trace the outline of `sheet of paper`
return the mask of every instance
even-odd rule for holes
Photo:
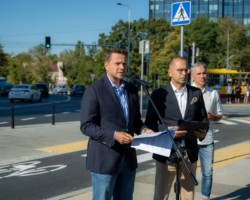
[[[169,135],[165,130],[164,132],[160,132],[149,134],[145,134],[139,135],[134,137],[134,141],[132,142],[131,147],[149,152],[169,157],[172,147],[172,141]],[[175,131],[172,129],[169,130],[172,136],[174,136]]]

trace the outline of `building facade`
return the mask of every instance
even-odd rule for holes
[[[231,17],[240,24],[244,26],[250,25],[250,0],[191,0],[191,20],[197,19],[197,16],[205,16],[211,20],[215,21],[219,18],[225,18],[230,16]],[[149,18],[159,19],[164,18],[169,22],[171,22],[171,3],[182,2],[181,0],[149,0],[150,8]]]

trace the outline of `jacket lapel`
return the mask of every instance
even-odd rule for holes
[[[186,118],[188,111],[190,107],[192,98],[193,98],[193,93],[191,89],[190,91],[190,87],[187,85],[186,84],[187,90],[187,102],[186,109],[184,117],[184,120]]]

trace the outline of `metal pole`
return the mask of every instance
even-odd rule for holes
[[[128,25],[129,23],[128,30],[128,75],[130,75],[130,8],[128,5]]]
[[[144,49],[145,43],[145,41],[142,42],[143,47],[141,59],[141,80],[143,80],[143,74],[144,66],[143,68],[144,61],[143,63],[144,59],[144,51],[145,47]],[[140,112],[142,115],[143,105],[143,87],[141,84],[140,91]]]
[[[227,55],[226,66],[228,70],[229,68],[229,30],[228,28],[227,35]]]
[[[15,111],[14,106],[11,106],[11,128],[15,128]]]
[[[184,39],[184,27],[182,24],[181,28],[180,33],[181,42],[180,40],[180,57],[183,57],[184,41],[183,37]]]
[[[52,125],[55,125],[55,104],[53,102],[52,107]]]
[[[196,55],[195,48],[195,43],[192,43],[192,66],[195,62],[195,53]]]
[[[130,35],[130,6],[126,4],[118,3],[117,4],[117,5],[122,6],[124,6],[128,8],[128,47],[127,45],[128,57],[127,59],[128,63],[128,75],[130,75],[130,38],[131,40]]]

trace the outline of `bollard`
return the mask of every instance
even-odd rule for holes
[[[52,125],[55,125],[55,104],[53,102],[52,107]]]
[[[15,128],[15,113],[14,106],[11,106],[11,128]]]

